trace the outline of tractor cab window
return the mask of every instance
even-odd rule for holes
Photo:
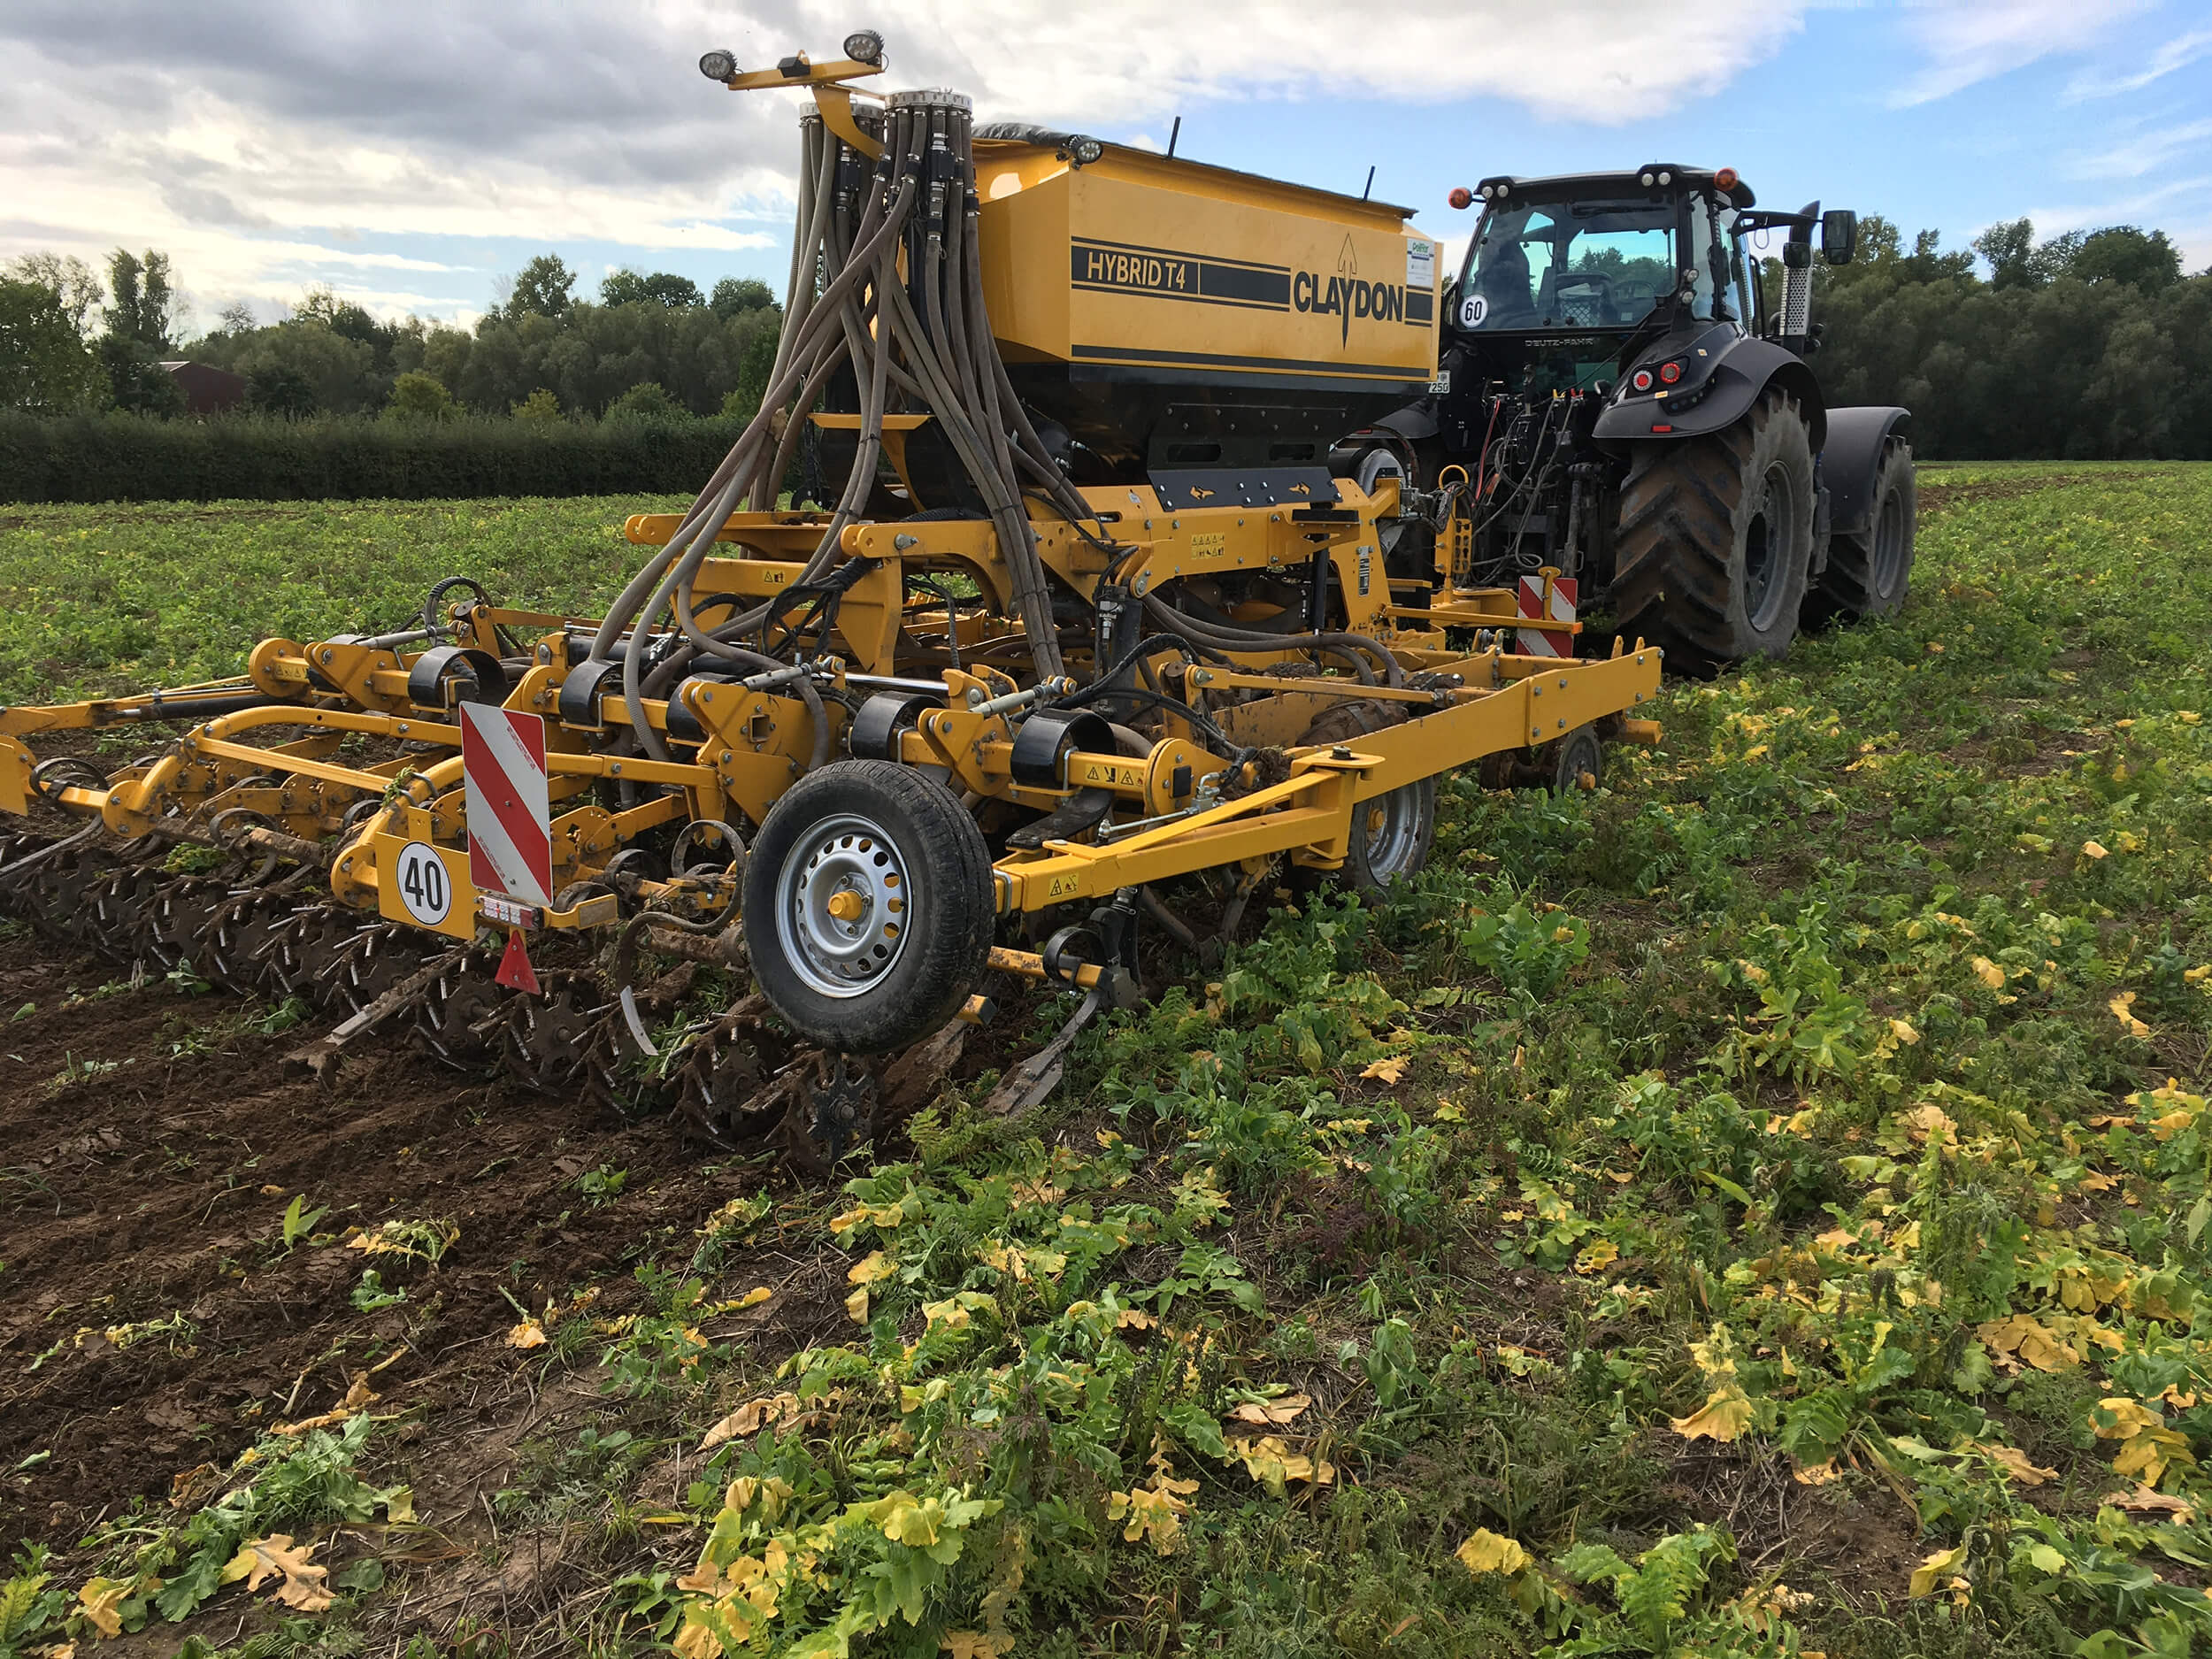
[[[1579,201],[1489,210],[1479,227],[1460,285],[1456,323],[1470,332],[1630,326],[1642,320],[1673,283],[1675,209],[1642,199],[1633,202]]]

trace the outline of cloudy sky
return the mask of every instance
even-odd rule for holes
[[[878,27],[891,42],[890,85],[949,85],[972,93],[984,119],[1033,119],[1156,146],[1180,114],[1184,154],[1356,193],[1374,165],[1376,196],[1417,207],[1419,226],[1455,241],[1468,227],[1443,197],[1481,175],[1632,165],[1652,158],[1737,167],[1770,205],[1820,197],[1964,242],[1993,219],[2032,215],[2040,233],[2127,221],[2167,228],[2195,270],[2212,261],[2212,9],[2199,0],[1704,0],[1676,6],[1617,0],[879,0],[862,7],[772,0],[9,0],[0,11],[0,257],[43,249],[98,259],[117,243],[167,250],[203,325],[235,300],[269,319],[310,284],[324,283],[380,312],[471,318],[532,253],[557,250],[591,286],[612,265],[783,280],[797,94],[731,95],[696,74],[698,53],[722,45],[756,66],[799,46],[825,56],[852,27]]]

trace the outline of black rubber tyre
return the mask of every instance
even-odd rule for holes
[[[1909,587],[1916,536],[1916,477],[1910,445],[1894,434],[1886,440],[1878,465],[1873,491],[1870,526],[1865,534],[1832,537],[1828,565],[1808,594],[1802,614],[1803,626],[1810,628],[1893,614],[1902,604]]]
[[[1437,818],[1435,778],[1430,775],[1355,805],[1353,829],[1345,863],[1338,871],[1317,872],[1322,880],[1350,887],[1365,897],[1379,897],[1395,881],[1412,878],[1425,866],[1433,842]],[[1384,706],[1373,701],[1347,701],[1321,714],[1301,741],[1304,744],[1344,744],[1356,749],[1359,738],[1395,722]]]
[[[898,1048],[932,1034],[954,1016],[985,972],[995,917],[990,856],[975,820],[943,786],[907,765],[862,758],[830,764],[804,777],[774,803],[754,844],[746,870],[742,923],[748,951],[762,992],[795,1032],[833,1052],[869,1054]]]
[[[1640,444],[1621,497],[1613,597],[1619,634],[1660,646],[1671,671],[1708,677],[1738,658],[1785,654],[1795,634],[1809,580],[1815,509],[1814,468],[1808,426],[1794,398],[1770,390],[1745,419],[1719,433],[1672,442]]]

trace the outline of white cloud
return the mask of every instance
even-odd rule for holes
[[[1122,0],[1110,6],[1052,5],[1033,0],[916,0],[887,35],[895,73],[970,91],[984,116],[1073,123],[1145,121],[1219,102],[1354,96],[1438,104],[1484,94],[1548,116],[1613,126],[1663,113],[1716,92],[1770,56],[1801,27],[1806,0],[1709,0],[1697,6],[1627,6],[1614,0],[1384,0],[1357,8],[1315,6],[1307,0]],[[827,24],[830,10],[809,1]]]
[[[720,44],[757,65],[798,47],[833,51],[852,18],[840,0],[671,0],[649,8],[616,0],[329,3],[257,0],[11,0],[0,29],[11,71],[0,83],[0,257],[42,246],[96,259],[117,243],[165,249],[206,311],[232,300],[278,302],[315,280],[380,310],[415,305],[445,315],[480,303],[488,280],[426,296],[374,273],[466,273],[510,257],[503,252],[415,259],[420,250],[603,242],[641,251],[745,252],[782,242],[792,189],[796,95],[727,95],[695,78],[699,51]],[[1053,0],[912,0],[885,24],[893,59],[886,87],[947,84],[973,95],[981,117],[1157,130],[1171,115],[1254,100],[1501,98],[1541,116],[1606,124],[1646,119],[1711,95],[1773,54],[1800,26],[1807,0],[1710,0],[1693,8],[1626,7],[1609,0],[1380,0],[1358,11],[1356,44],[1311,0],[1133,0],[1087,8]]]
[[[2076,100],[2115,96],[2138,90],[2212,54],[2212,28],[2194,31],[2165,42],[2138,65],[2116,71],[2085,70],[2076,75],[2067,88],[2069,97]]]
[[[2212,119],[2154,128],[2136,138],[2093,154],[2078,157],[2066,165],[2070,176],[2081,179],[2132,179],[2163,169],[2176,157],[2212,141]]]
[[[2212,199],[2212,174],[2201,174],[2172,180],[2157,188],[2121,198],[2092,204],[2061,204],[2032,207],[2027,211],[2039,238],[2072,230],[2088,229],[2130,222],[2150,227],[2145,221],[2176,203]],[[2178,235],[2170,231],[2170,236],[2185,245],[2185,258],[2192,256],[2194,233]]]
[[[2103,4],[2085,4],[2085,0],[1928,0],[1906,11],[1907,29],[1918,49],[1918,65],[1891,96],[1892,107],[1906,107],[1932,102],[2050,55],[2076,53],[2109,38],[2116,22],[2145,9],[2149,0],[2103,0]]]

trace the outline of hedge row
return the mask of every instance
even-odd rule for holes
[[[536,423],[504,419],[465,419],[438,424],[334,417],[299,420],[229,415],[211,420],[163,420],[120,413],[52,417],[0,411],[0,500],[22,503],[142,500],[434,498],[695,492],[707,479],[745,424],[734,418]]]

